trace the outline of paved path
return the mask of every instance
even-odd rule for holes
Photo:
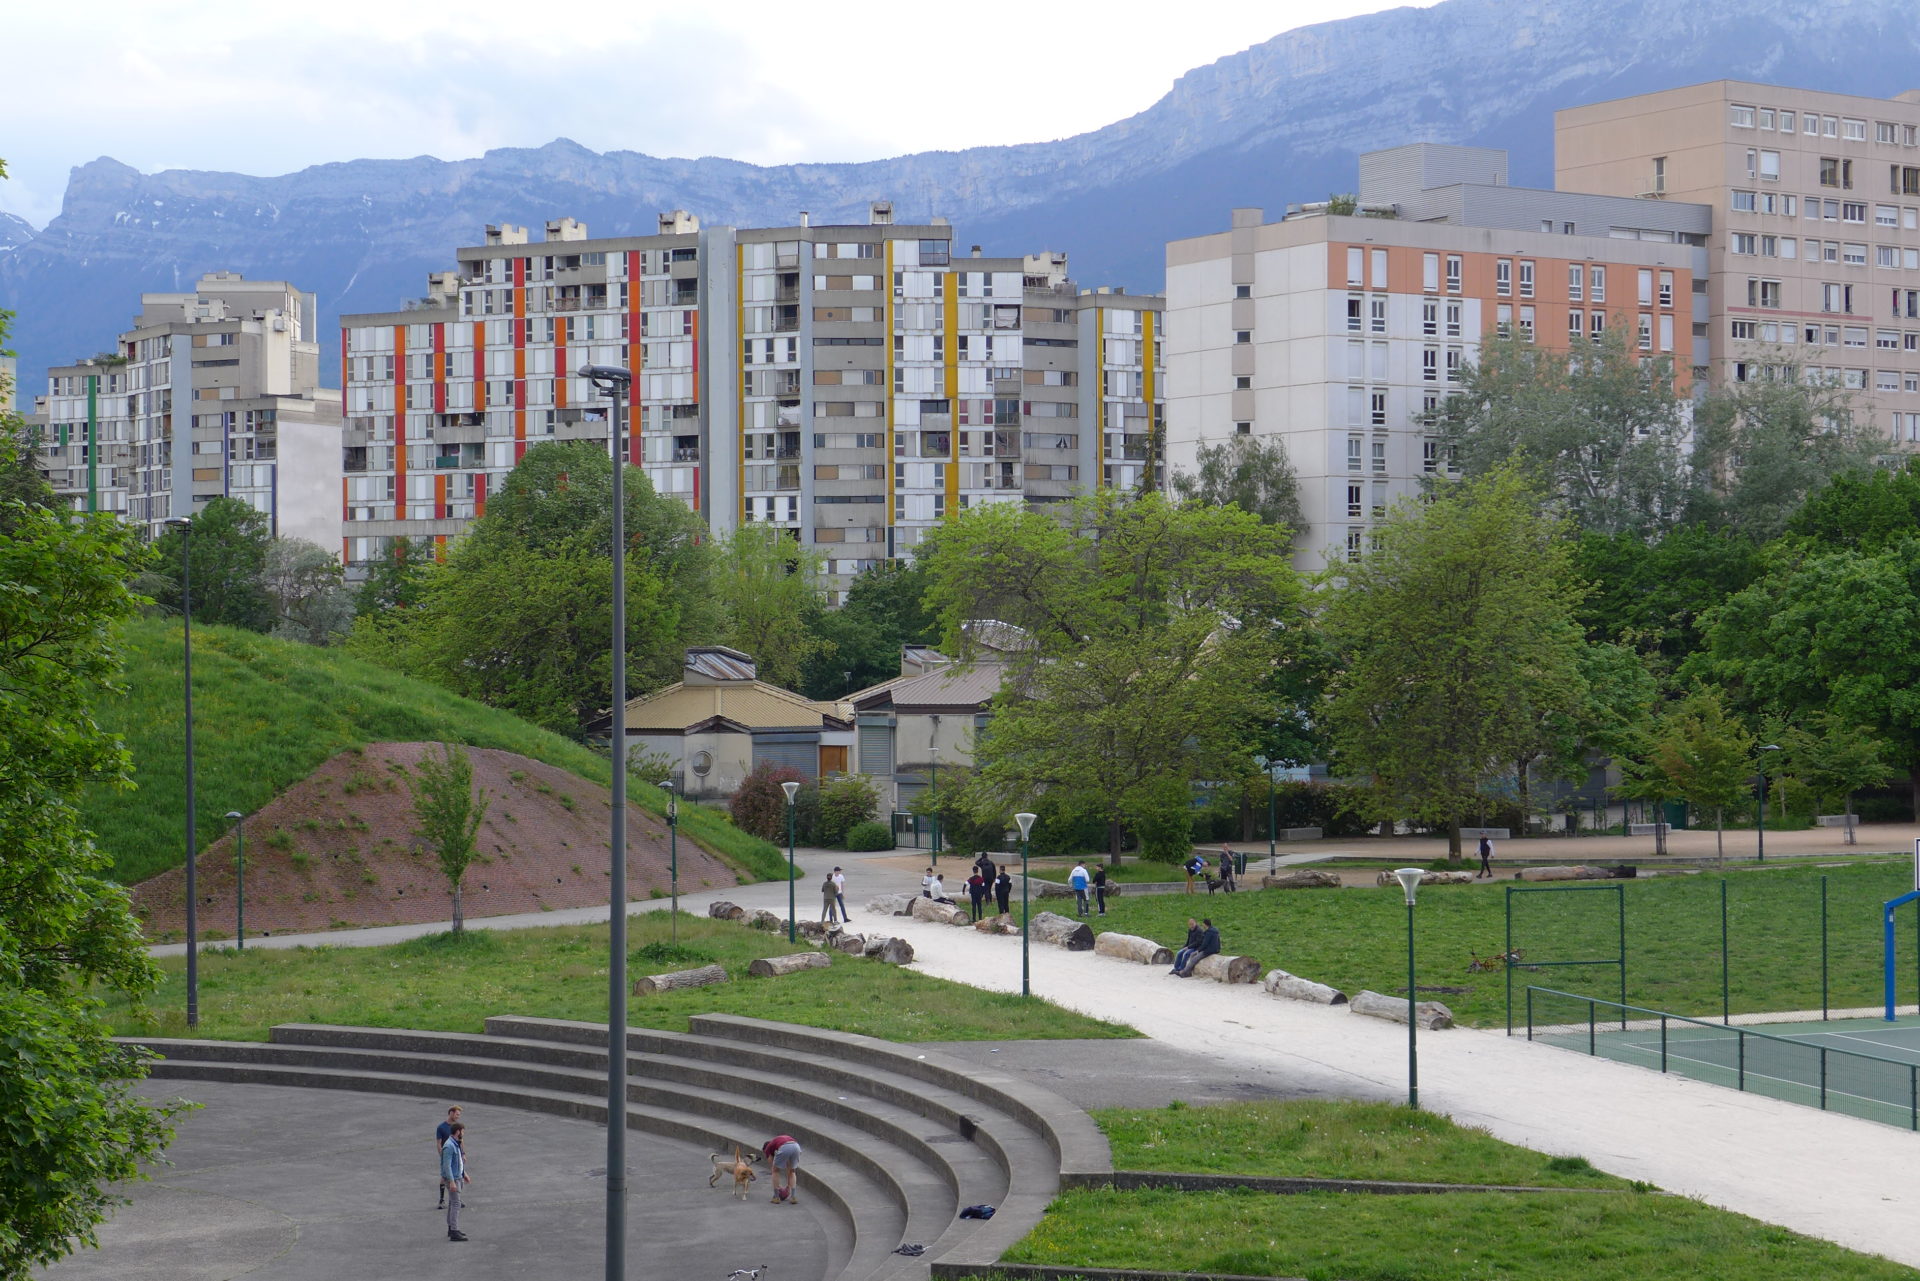
[[[1494,1032],[1457,1030],[1420,1036],[1421,1103],[1510,1141],[1549,1151],[1584,1156],[1601,1169],[1920,1267],[1920,1192],[1909,1179],[1920,1138],[1910,1132],[1535,1045]],[[1161,970],[1036,944],[1031,951],[1035,995],[1093,1015],[1124,1020],[1165,1045],[1205,1055],[1229,1078],[1244,1074],[1302,1082],[1315,1091],[1367,1097],[1405,1097],[1406,1029],[1332,1009],[1274,1000],[1257,989],[1171,979]],[[878,925],[913,941],[919,971],[993,990],[1019,989],[1019,940],[864,913],[865,900],[882,890],[917,889],[925,855],[801,851],[800,911],[816,915],[812,885],[836,862],[847,866],[856,928]],[[721,896],[748,906],[785,910],[786,886],[778,882],[682,898],[683,907],[697,912]],[[398,928],[270,941],[273,945],[381,943],[436,927]],[[1768,854],[1814,857],[1841,852],[1834,832],[1780,834],[1787,846]],[[469,922],[492,928],[606,919],[602,909]],[[1610,838],[1525,843],[1525,848],[1572,846],[1588,862]],[[1423,842],[1397,841],[1388,848],[1413,863],[1433,856]],[[1874,829],[1881,850],[1906,839],[1908,829]],[[656,901],[631,905],[636,913],[665,906]],[[1070,1078],[1074,1065],[1056,1063],[1051,1070]]]

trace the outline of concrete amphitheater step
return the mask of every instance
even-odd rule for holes
[[[431,1069],[463,1066],[456,1058],[436,1058],[423,1070],[408,1070],[404,1056],[388,1058],[389,1072],[342,1065],[322,1047],[278,1047],[256,1043],[145,1040],[140,1042],[167,1056],[152,1063],[151,1077],[285,1085],[419,1096],[540,1112],[605,1124],[604,1076],[590,1080],[591,1090],[506,1084],[468,1075],[435,1074]],[[909,1227],[896,1183],[874,1177],[866,1160],[850,1166],[827,1154],[808,1153],[806,1192],[827,1211],[819,1220],[826,1235],[831,1277],[863,1277],[887,1257]],[[731,1127],[717,1126],[701,1115],[629,1102],[627,1113],[630,1128],[708,1147],[715,1151],[729,1150],[737,1139]],[[474,1060],[484,1068],[498,1064]]]

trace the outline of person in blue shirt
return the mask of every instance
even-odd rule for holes
[[[440,1146],[440,1165],[442,1185],[447,1192],[446,1203],[447,1234],[450,1241],[465,1241],[469,1238],[458,1228],[458,1216],[461,1205],[461,1189],[470,1181],[467,1176],[461,1142],[464,1126],[460,1121],[452,1121],[447,1141]]]
[[[1076,863],[1070,874],[1070,885],[1075,896],[1078,916],[1082,918],[1087,916],[1088,902],[1087,893],[1090,883],[1089,873],[1083,863]]]
[[[460,1121],[462,1110],[459,1105],[452,1105],[447,1110],[446,1119],[437,1125],[435,1137],[436,1149],[436,1162],[438,1163],[440,1150],[447,1142],[454,1123]],[[437,1183],[438,1193],[436,1209],[444,1209],[446,1196],[446,1184],[442,1181]]]

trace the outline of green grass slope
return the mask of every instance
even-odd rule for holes
[[[193,645],[197,838],[202,849],[225,832],[227,811],[250,813],[341,751],[380,741],[448,741],[520,753],[604,786],[611,784],[611,762],[584,747],[511,715],[334,650],[318,649],[239,630],[197,625]],[[126,692],[100,695],[94,711],[103,727],[122,736],[133,758],[134,790],[92,786],[83,800],[85,815],[121,882],[132,884],[185,861],[185,781],[182,629],[178,620],[139,620],[126,623],[121,635]],[[739,831],[719,812],[682,803],[681,834],[729,861],[746,879],[785,875],[784,857],[772,845]],[[656,814],[665,814],[665,796],[648,783],[630,778],[630,803]]]

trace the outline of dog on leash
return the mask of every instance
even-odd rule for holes
[[[737,1145],[731,1157],[724,1154],[709,1154],[713,1168],[709,1183],[710,1188],[716,1185],[719,1178],[725,1173],[733,1177],[736,1197],[744,1201],[747,1197],[749,1186],[757,1177],[751,1166],[760,1159],[758,1153],[747,1154]]]

